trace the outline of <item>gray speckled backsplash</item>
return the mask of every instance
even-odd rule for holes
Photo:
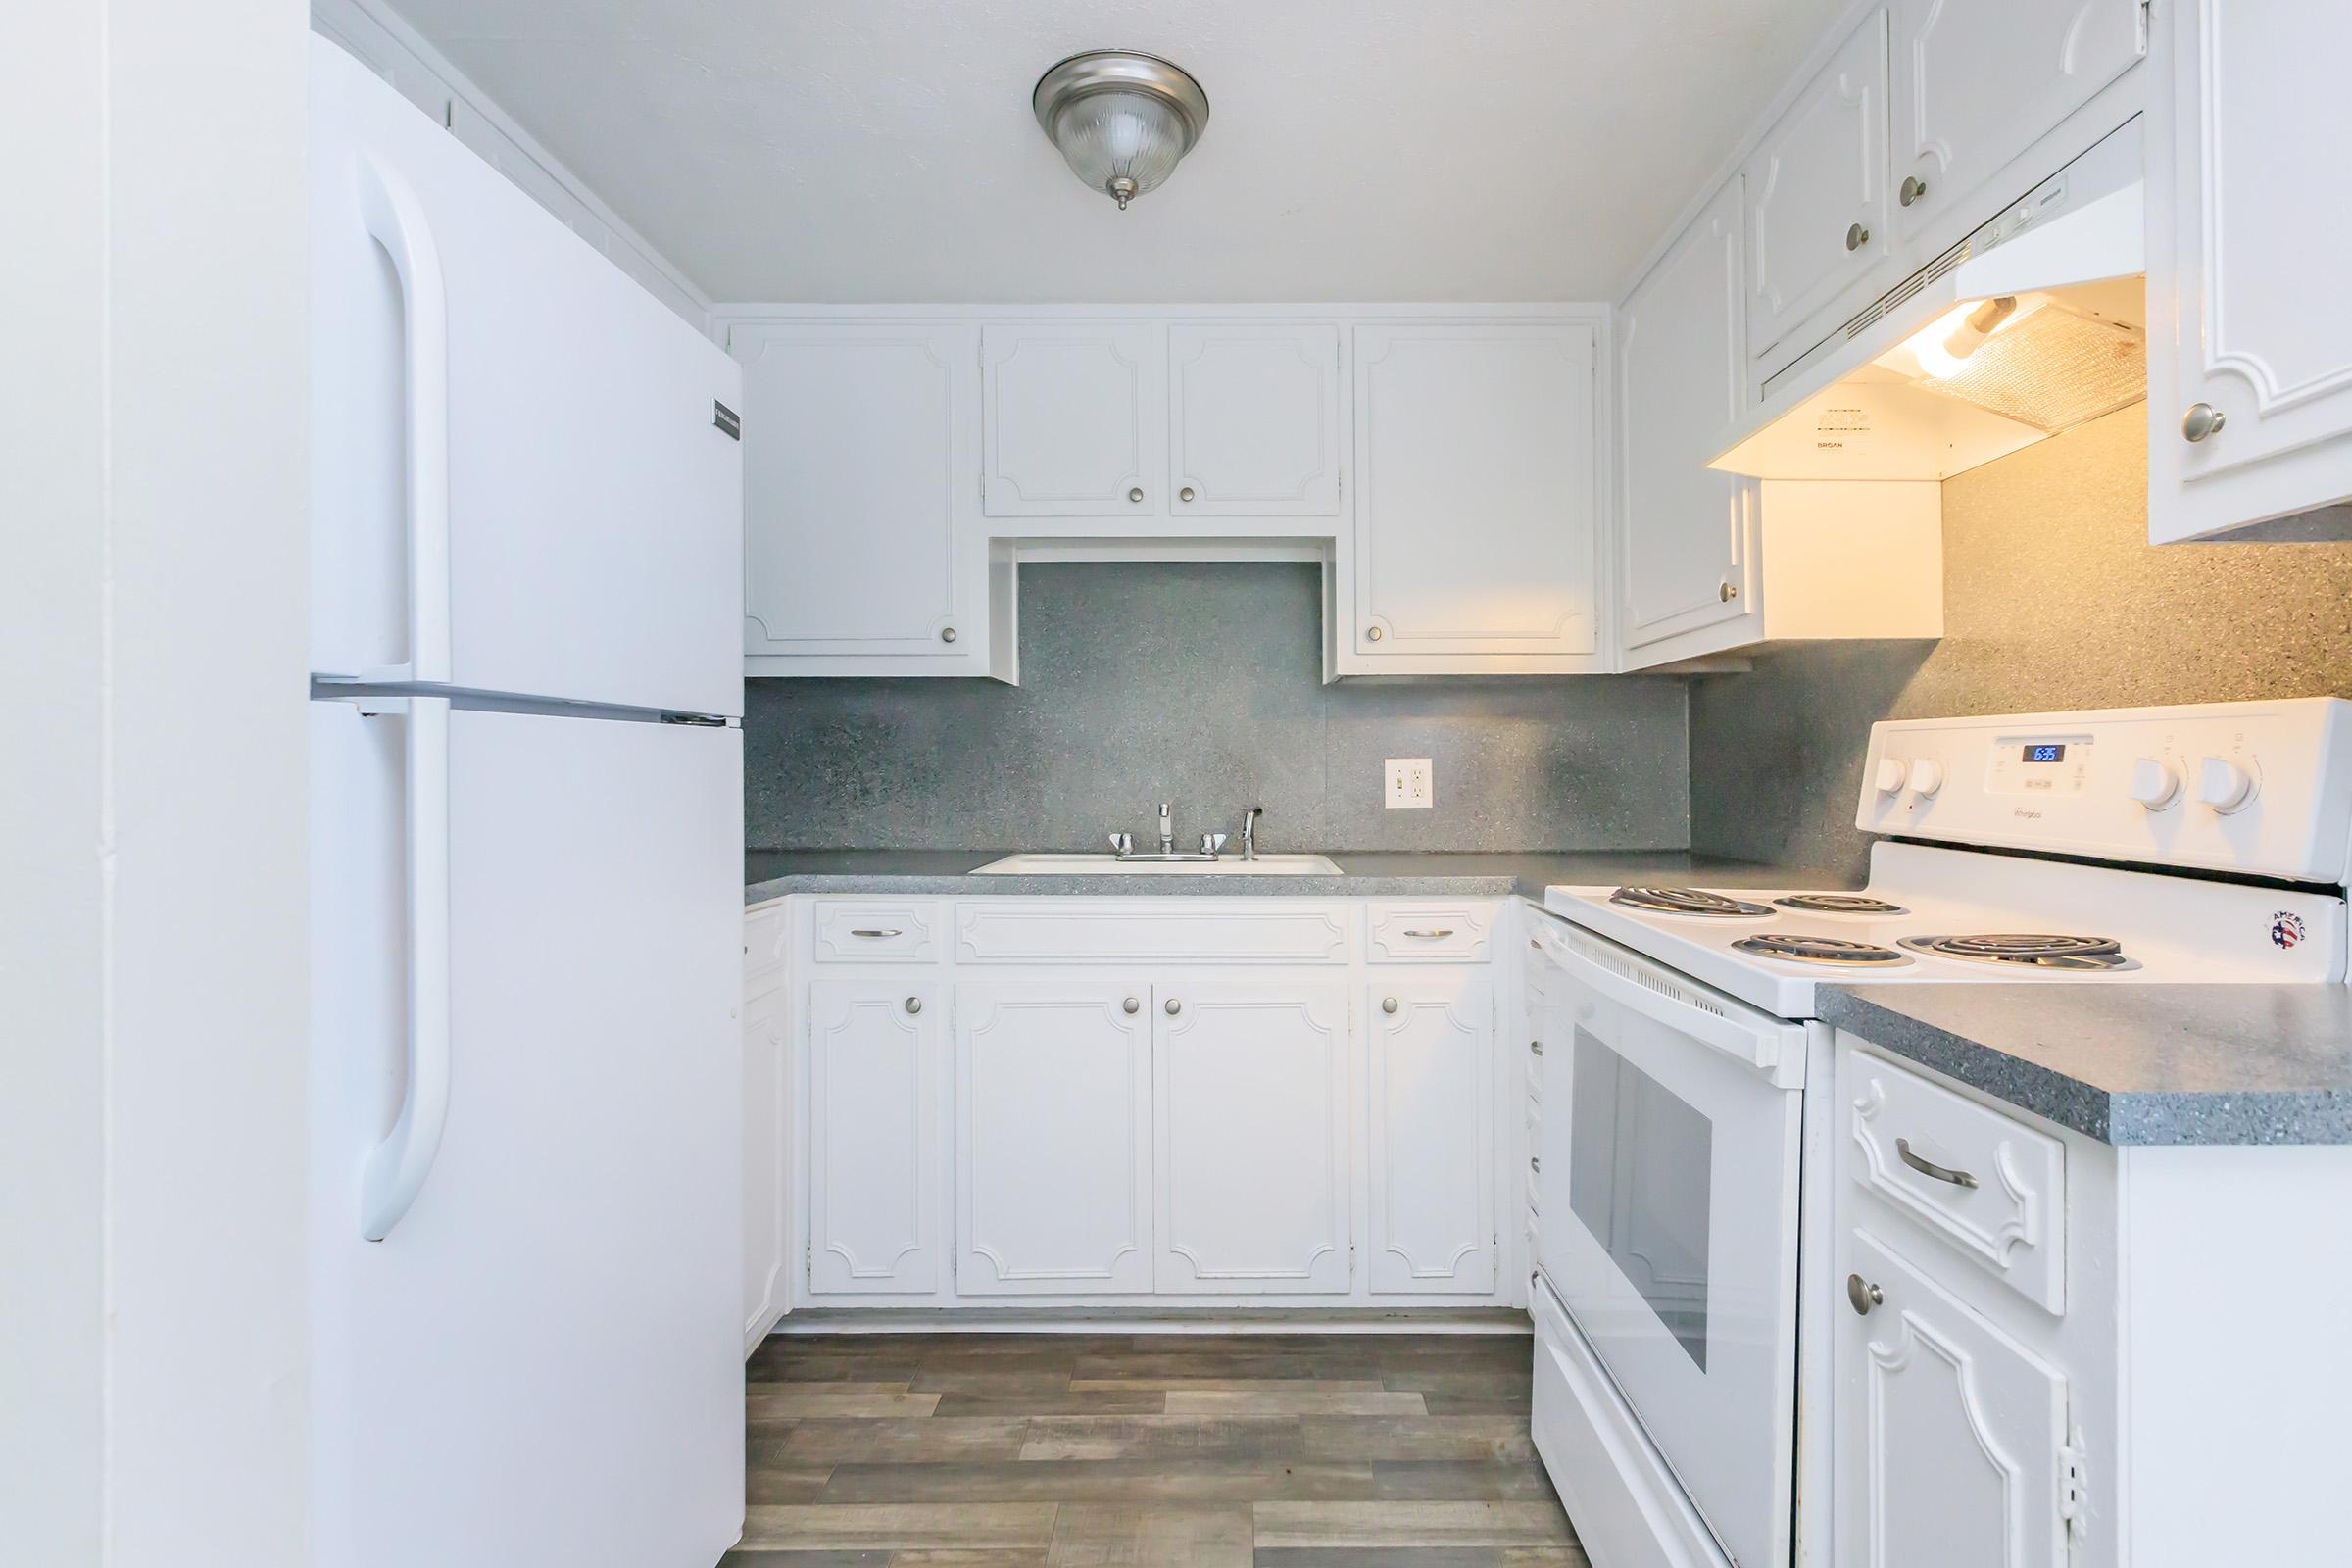
[[[2136,405],[1947,481],[1943,496],[1946,635],[1940,642],[1798,644],[1759,655],[1754,672],[1695,681],[1690,706],[1692,850],[1701,853],[1860,871],[1868,842],[1852,825],[1871,722],[1887,719],[2352,694],[2352,546],[2337,544],[2188,544],[2153,547],[2146,542],[2146,406]]]
[[[1582,677],[1322,683],[1319,570],[1306,564],[1037,564],[1021,567],[1021,687],[968,679],[760,679],[748,683],[746,719],[747,837],[751,848],[1096,849],[1113,827],[1152,837],[1157,801],[1172,801],[1178,838],[1190,848],[1204,828],[1236,832],[1243,808],[1262,804],[1261,847],[1278,850],[1552,851],[1683,848],[1689,843],[1686,683],[1667,677]],[[1391,811],[1382,805],[1382,762],[1389,757],[1431,757],[1436,768],[1435,808]]]

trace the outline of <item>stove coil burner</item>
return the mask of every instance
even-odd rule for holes
[[[1769,907],[1699,889],[1665,887],[1621,887],[1610,895],[1610,904],[1655,913],[1715,918],[1770,916],[1774,911]]]
[[[1803,893],[1776,899],[1775,904],[1787,908],[1806,911],[1854,915],[1898,916],[1910,912],[1902,906],[1880,899],[1858,894]]]
[[[1818,935],[1761,934],[1740,939],[1730,945],[1739,952],[1794,962],[1834,966],[1878,967],[1908,965],[1914,960],[1895,950],[1876,945]]]
[[[2037,933],[1999,933],[1974,935],[1902,937],[1900,945],[1914,950],[1966,960],[2047,970],[2098,972],[2136,968],[2136,961],[2123,956],[2119,942],[2110,938]]]

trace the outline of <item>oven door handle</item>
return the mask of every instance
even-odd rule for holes
[[[1579,953],[1548,932],[1542,938],[1544,954],[1562,969],[1567,978],[1594,994],[1695,1040],[1767,1076],[1777,1088],[1801,1088],[1803,1059],[1801,1026],[1780,1022],[1757,1028],[1653,990]],[[1677,981],[1678,985],[1696,989],[1696,982]]]

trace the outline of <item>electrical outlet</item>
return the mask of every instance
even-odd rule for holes
[[[1385,802],[1388,808],[1431,808],[1434,805],[1434,769],[1432,759],[1390,759],[1386,760],[1386,779]]]

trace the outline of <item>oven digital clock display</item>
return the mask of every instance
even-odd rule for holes
[[[2024,746],[2022,760],[2026,763],[2056,763],[2064,760],[2068,747],[2062,743],[2032,743]]]

